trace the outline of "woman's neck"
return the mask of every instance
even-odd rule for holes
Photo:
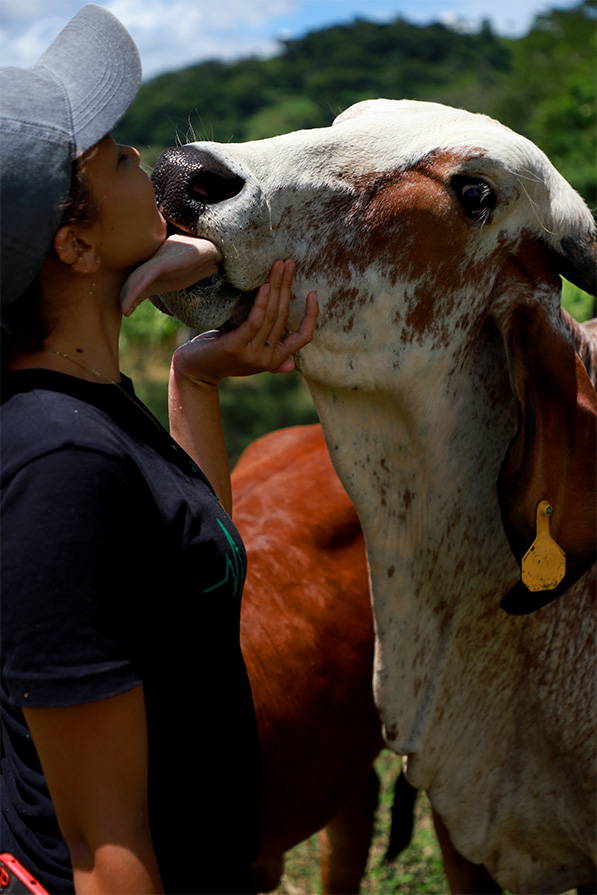
[[[5,360],[4,369],[12,370],[34,368],[51,369],[94,382],[102,378],[108,382],[116,382],[120,380],[119,357],[119,340],[122,318],[118,296],[113,287],[107,289],[105,284],[90,282],[59,291],[54,288],[42,290],[42,307],[48,335],[43,339],[43,344],[29,350],[14,349]]]

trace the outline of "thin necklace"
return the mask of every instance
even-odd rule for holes
[[[150,413],[132,397],[122,385],[96,370],[75,359],[63,352],[51,348],[47,346],[43,346],[44,350],[59,357],[66,359],[72,363],[101,379],[114,386],[139,410],[162,432],[162,427]]]

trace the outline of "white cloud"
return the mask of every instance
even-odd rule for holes
[[[292,15],[296,8],[296,0],[260,0],[252,3],[245,0],[207,0],[203,3],[186,0],[98,0],[119,18],[131,33],[139,48],[146,77],[170,69],[177,69],[207,58],[221,58],[228,59],[251,55],[270,55],[278,50],[278,44],[267,25],[275,17]],[[83,4],[83,0],[0,0],[0,63],[27,66],[33,64],[67,22]]]
[[[139,47],[146,74],[182,67],[206,58],[234,58],[254,54],[271,54],[277,50],[277,42],[267,35],[267,23],[274,17],[289,13],[292,9],[292,0],[262,0],[254,4],[241,0],[219,0],[209,3],[190,3],[186,0],[141,0],[110,0],[105,4],[127,27]]]

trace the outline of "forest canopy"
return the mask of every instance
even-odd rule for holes
[[[358,100],[380,97],[436,101],[488,114],[534,141],[593,208],[597,205],[596,172],[596,25],[594,0],[585,0],[572,9],[554,9],[536,18],[527,35],[512,39],[496,34],[487,21],[476,33],[438,23],[420,26],[399,18],[385,25],[362,20],[313,32],[301,38],[285,41],[279,55],[267,59],[249,58],[231,62],[213,60],[162,75],[144,83],[135,104],[116,131],[116,138],[138,146],[152,163],[164,147],[197,138],[223,142],[258,139],[298,129],[327,126],[340,111]]]

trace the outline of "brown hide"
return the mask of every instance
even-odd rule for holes
[[[280,430],[258,440],[245,451],[233,473],[233,516],[245,542],[249,562],[241,614],[241,641],[255,701],[262,753],[262,850],[258,864],[271,861],[330,822],[364,782],[382,745],[380,725],[372,694],[373,633],[364,542],[356,513],[333,470],[319,425]]]

